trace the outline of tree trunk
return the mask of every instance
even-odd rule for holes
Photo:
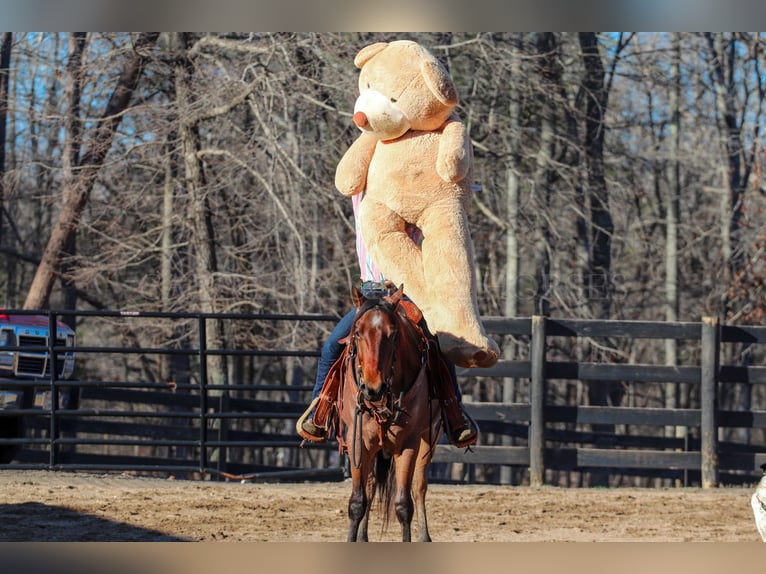
[[[105,111],[87,150],[79,164],[77,174],[69,184],[65,184],[62,191],[63,205],[50,236],[31,286],[24,304],[24,309],[40,309],[48,307],[50,296],[60,265],[62,257],[76,232],[79,221],[101,167],[111,146],[116,131],[129,104],[148,58],[148,52],[159,36],[159,32],[141,33],[136,43],[134,54],[125,66],[107,104]]]
[[[680,106],[681,90],[680,67],[680,39],[678,34],[673,34],[673,62],[671,68],[671,83],[669,97],[671,120],[669,126],[669,159],[670,167],[669,182],[670,192],[667,196],[667,203],[665,212],[666,220],[665,282],[665,320],[670,321],[677,321],[679,312],[678,279],[678,235],[680,195],[681,190],[680,173]],[[677,340],[666,340],[666,365],[676,365]]]
[[[745,183],[742,176],[743,155],[744,153],[741,130],[737,120],[739,112],[737,108],[736,97],[737,88],[733,70],[737,46],[733,38],[725,47],[724,34],[719,32],[706,34],[712,55],[712,75],[715,86],[716,102],[719,118],[722,123],[720,128],[727,161],[724,172],[728,174],[728,188],[729,194],[727,216],[723,221],[723,232],[726,237],[728,271],[732,280],[744,265],[743,252],[739,245],[739,234],[741,218],[744,212],[744,201]]]
[[[521,81],[521,53],[523,33],[514,33],[512,40],[511,67],[508,85],[510,103],[508,112],[509,120],[507,146],[506,180],[507,184],[506,199],[507,216],[506,239],[506,260],[504,316],[509,317],[517,317],[519,312],[519,265],[520,261],[519,244],[519,179],[518,175],[520,171],[519,158],[521,138],[521,93],[518,87]],[[502,401],[509,404],[516,401],[516,391],[518,383],[517,379],[505,378],[503,382]],[[503,355],[506,360],[517,359],[518,349],[513,337],[506,336],[503,346]],[[515,481],[512,467],[503,464],[500,468],[500,484],[511,484]],[[514,443],[513,437],[502,435],[502,444],[510,446]]]
[[[200,309],[202,313],[216,313],[214,275],[217,271],[217,260],[214,246],[215,242],[207,196],[203,169],[199,158],[200,142],[197,121],[187,111],[191,106],[193,99],[193,77],[192,66],[186,57],[182,56],[177,59],[175,74],[175,86],[179,115],[179,136],[182,148],[183,180],[189,200],[189,217],[191,224],[191,239]],[[212,356],[208,372],[212,384],[222,384],[226,378],[226,356]],[[212,327],[206,330],[206,344],[209,349],[223,348],[223,328],[221,320],[211,320]],[[181,33],[178,40],[180,54],[185,54],[186,48],[185,34]]]
[[[521,133],[520,117],[521,113],[521,95],[518,85],[521,74],[521,33],[514,34],[512,53],[511,70],[508,85],[510,103],[508,112],[509,120],[507,146],[506,179],[507,184],[506,201],[507,214],[506,253],[505,301],[504,310],[505,317],[514,317],[518,315],[519,309],[519,266],[520,262],[518,229],[519,225],[519,178],[518,174],[520,170],[519,160]]]
[[[665,234],[666,238],[665,259],[665,319],[669,322],[679,321],[678,271],[678,231],[680,212],[680,140],[681,64],[680,36],[676,32],[672,37],[672,50],[673,56],[671,68],[669,100],[671,120],[669,126],[669,161],[670,165],[669,190],[665,212]],[[666,393],[665,404],[666,408],[679,408],[687,406],[680,403],[685,395],[685,385],[681,383],[670,383]],[[678,361],[678,347],[679,343],[677,339],[665,339],[665,365],[676,366]],[[666,435],[682,440],[687,432],[686,427],[679,426],[666,428]]]
[[[745,213],[745,194],[752,158],[748,159],[744,145],[744,137],[739,118],[743,116],[743,111],[737,101],[737,95],[741,88],[741,80],[736,78],[740,64],[739,55],[741,46],[736,35],[732,35],[727,43],[723,32],[706,34],[712,57],[712,77],[715,85],[716,101],[721,137],[726,156],[726,163],[721,167],[729,194],[721,197],[721,230],[724,254],[729,283],[733,289],[747,284],[748,263],[746,255],[746,247],[741,238],[743,217]],[[726,389],[732,394],[731,403],[736,410],[750,410],[752,406],[752,386],[748,383],[741,383]],[[725,290],[722,303],[722,316],[729,319],[735,313],[737,303],[728,292],[740,289]],[[730,435],[746,443],[750,441],[750,430],[745,428],[730,429]],[[733,348],[729,347],[726,362],[734,362],[736,355]],[[746,344],[739,353],[740,357],[748,357]],[[758,50],[748,50],[757,57]],[[759,101],[763,103],[763,92]]]
[[[590,201],[590,225],[591,253],[585,279],[585,287],[593,318],[608,319],[611,311],[611,243],[613,224],[609,208],[609,198],[604,172],[604,142],[605,124],[604,119],[608,102],[608,94],[605,84],[605,74],[595,33],[589,32],[578,34],[585,69],[583,83],[586,101],[585,110],[585,151],[587,171],[588,192]],[[588,385],[589,403],[594,406],[604,406],[609,404],[609,391],[616,387],[604,382],[595,382]],[[607,486],[608,474],[593,473],[590,486]],[[614,432],[614,425],[592,425],[594,432],[609,434]],[[613,397],[613,402],[619,404],[620,396]]]
[[[188,58],[186,33],[178,33],[174,43],[178,52],[175,68],[175,87],[179,121],[178,129],[181,146],[184,185],[189,201],[189,218],[191,225],[191,242],[200,311],[207,314],[216,312],[215,274],[218,270],[215,248],[215,240],[207,194],[204,173],[198,153],[200,149],[199,120],[188,112],[193,102],[193,66]],[[207,379],[204,384],[221,385],[227,383],[227,357],[223,355],[207,355]],[[222,320],[213,318],[207,321],[204,343],[207,349],[224,349],[224,329]],[[210,405],[215,410],[223,411],[227,409],[229,392],[220,388],[204,392],[218,399]],[[219,469],[224,470],[227,459],[226,448],[212,450],[210,454],[210,461],[217,463]],[[223,418],[212,422],[218,440],[226,440],[227,425]]]
[[[5,151],[8,107],[10,80],[10,68],[13,33],[4,31],[0,37],[0,193],[4,191],[4,182],[3,177],[5,173]],[[5,197],[3,193],[0,197]]]
[[[606,128],[604,119],[608,103],[608,93],[605,86],[605,74],[599,50],[598,40],[594,32],[579,33],[580,43],[585,70],[584,85],[586,102],[585,121],[585,148],[588,188],[591,212],[591,255],[586,286],[594,318],[608,319],[611,311],[611,242],[613,231],[613,223],[610,212],[608,191],[604,174],[604,137]]]
[[[67,66],[67,82],[65,88],[66,99],[68,104],[68,112],[65,117],[65,140],[62,158],[62,175],[65,189],[70,188],[75,178],[75,168],[79,163],[82,140],[82,128],[80,116],[82,83],[85,75],[83,61],[87,39],[86,32],[75,32],[70,37],[70,54]],[[70,258],[74,256],[76,251],[76,233],[72,233],[67,244],[61,266],[64,297],[64,309],[76,309],[77,295],[76,287],[71,279],[73,270]],[[76,317],[66,315],[63,319],[71,328],[75,327]]]
[[[7,243],[4,229],[6,210],[6,192],[5,188],[6,156],[7,122],[10,80],[10,69],[13,33],[9,32],[3,32],[0,41],[0,247],[10,247]],[[6,266],[9,271],[14,263],[14,257],[6,254]],[[9,295],[12,291],[11,279],[13,274],[9,272],[7,278],[8,282],[6,292]]]
[[[546,316],[550,315],[550,235],[549,220],[551,189],[554,176],[553,159],[555,151],[556,115],[555,106],[552,97],[559,80],[557,61],[559,54],[559,46],[555,33],[544,33],[538,36],[538,53],[541,60],[540,67],[542,97],[540,115],[540,144],[536,156],[534,183],[535,189],[535,198],[541,217],[537,218],[534,233],[535,252],[534,256],[535,270],[535,314]]]

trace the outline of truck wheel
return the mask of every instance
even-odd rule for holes
[[[0,417],[0,438],[21,438],[23,430],[21,417]],[[7,464],[14,460],[19,449],[19,445],[9,445],[5,444],[0,446],[0,464]]]

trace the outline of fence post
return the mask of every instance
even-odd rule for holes
[[[57,319],[55,311],[48,311],[48,362],[50,370],[49,384],[51,405],[50,412],[50,438],[49,467],[53,468],[59,463],[59,446],[58,442],[59,436],[58,412],[59,392],[56,384],[58,373],[58,362],[54,349],[56,344],[57,330]]]
[[[701,420],[700,424],[701,446],[701,482],[702,488],[710,488],[718,486],[718,438],[717,415],[718,406],[717,393],[717,388],[719,369],[720,335],[719,322],[717,317],[703,317],[701,329]]]
[[[200,451],[199,461],[200,471],[203,475],[208,465],[207,454],[207,411],[208,407],[207,394],[207,359],[206,336],[206,317],[201,313],[198,318],[199,353],[200,369]]]
[[[530,467],[530,486],[542,486],[544,482],[544,450],[545,446],[544,433],[545,374],[546,343],[545,338],[545,317],[536,315],[531,318],[530,371],[530,419],[528,436]]]

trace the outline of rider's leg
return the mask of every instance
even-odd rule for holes
[[[340,341],[349,335],[357,309],[353,308],[345,315],[341,318],[330,334],[323,346],[321,352],[317,367],[317,373],[314,386],[312,393],[312,399],[318,397],[327,375],[330,369],[342,352],[344,345]]]
[[[307,433],[318,438],[324,437],[326,432],[326,422],[321,426],[315,425],[313,419],[313,412],[318,402],[318,398],[321,392],[330,369],[342,353],[344,346],[340,341],[349,335],[356,311],[355,307],[342,317],[329,336],[322,348],[318,363],[315,383],[312,393],[312,399],[307,411],[303,414],[306,418],[300,426]]]
[[[478,436],[476,430],[465,417],[461,402],[461,393],[458,385],[455,367],[453,363],[443,356],[443,359],[449,374],[449,383],[442,378],[442,383],[437,388],[437,396],[440,402],[447,424],[447,433],[449,441],[456,446],[461,447],[476,443]]]
[[[437,351],[435,358],[440,358],[441,361],[436,360],[432,362],[441,362],[440,369],[447,372],[441,372],[437,378],[436,393],[441,406],[447,426],[447,435],[449,440],[453,445],[461,447],[473,444],[477,441],[478,437],[477,429],[468,421],[463,411],[461,390],[458,385],[455,365],[439,350],[438,341],[429,331],[426,322],[422,319],[420,326],[431,340]],[[449,378],[449,383],[445,380]]]

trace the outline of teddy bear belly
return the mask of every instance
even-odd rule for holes
[[[377,200],[409,221],[414,222],[424,210],[437,204],[462,204],[470,192],[464,182],[452,183],[444,181],[438,176],[435,165],[438,146],[438,138],[411,138],[401,141],[378,144],[368,169],[366,195]]]

